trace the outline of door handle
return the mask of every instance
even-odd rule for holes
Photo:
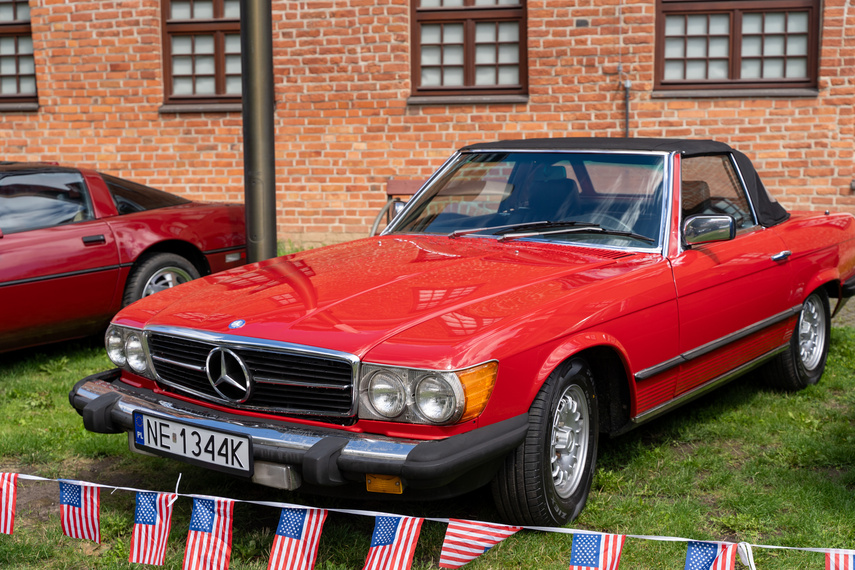
[[[786,250],[774,255],[770,258],[774,261],[779,262],[785,261],[792,255],[792,251]]]
[[[106,243],[106,237],[102,234],[98,234],[100,235],[84,236],[82,239],[84,245],[89,245],[102,244]]]

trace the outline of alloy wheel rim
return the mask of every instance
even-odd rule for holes
[[[799,354],[802,365],[808,370],[813,370],[820,364],[826,339],[826,317],[820,299],[815,295],[811,295],[805,302],[802,309],[799,322],[798,333]]]
[[[158,292],[192,280],[192,277],[185,271],[176,267],[167,267],[159,270],[150,277],[143,288],[142,297],[148,296]]]
[[[590,426],[588,410],[584,392],[579,386],[573,385],[565,389],[560,398],[554,414],[550,442],[551,473],[555,490],[560,497],[567,498],[575,492],[584,474],[585,460],[587,456]]]

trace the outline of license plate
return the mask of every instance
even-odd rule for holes
[[[141,412],[134,411],[134,446],[140,449],[168,457],[178,458],[190,463],[234,474],[249,476],[253,475],[253,458],[250,438],[242,435],[198,426]]]

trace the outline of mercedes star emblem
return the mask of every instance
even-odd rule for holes
[[[242,403],[248,400],[251,392],[252,382],[250,373],[242,359],[234,352],[226,348],[219,347],[213,349],[208,355],[206,363],[207,375],[210,383],[217,394],[224,399],[233,403]]]

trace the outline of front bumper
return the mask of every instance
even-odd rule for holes
[[[138,410],[206,428],[218,429],[247,435],[252,439],[253,457],[257,468],[252,480],[270,486],[292,489],[298,486],[329,490],[353,482],[364,482],[366,474],[397,476],[403,480],[405,489],[429,491],[431,497],[456,494],[482,485],[490,479],[505,456],[522,443],[528,429],[528,414],[523,414],[495,424],[441,440],[410,440],[303,425],[285,420],[263,420],[214,410],[130,386],[120,380],[121,371],[115,369],[87,377],[76,384],[69,394],[69,402],[81,415],[86,429],[98,433],[133,433],[133,411]],[[436,493],[433,489],[448,488],[448,493]],[[279,472],[270,466],[280,466]]]

